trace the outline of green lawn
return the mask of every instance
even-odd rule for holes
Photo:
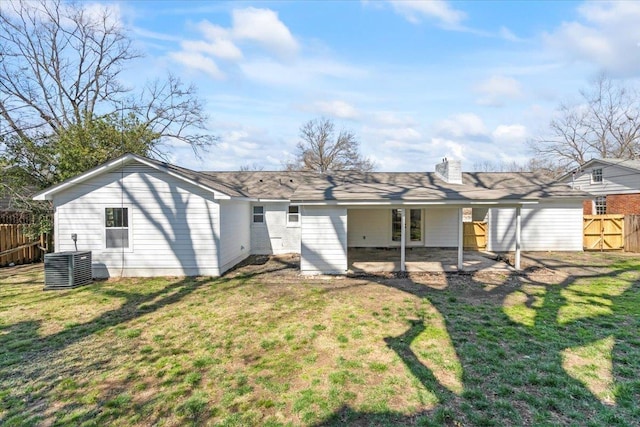
[[[640,257],[593,253],[547,255],[559,265],[553,270],[532,267],[523,274],[424,274],[407,277],[303,278],[282,259],[241,268],[222,278],[109,280],[66,291],[43,291],[42,265],[0,271],[0,425],[342,425],[347,423],[358,425],[640,425]]]

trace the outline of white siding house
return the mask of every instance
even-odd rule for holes
[[[300,253],[300,216],[293,214],[289,215],[289,204],[287,200],[282,202],[252,202],[252,216],[254,211],[256,218],[251,218],[251,248],[253,254],[271,254]],[[297,217],[297,221],[292,220]],[[259,212],[263,212],[261,216]]]
[[[347,272],[347,209],[339,207],[303,207],[302,212],[301,261],[300,269],[303,274],[343,274]]]
[[[458,248],[459,269],[462,265],[462,213],[464,209],[486,215],[489,226],[489,251],[533,250],[582,250],[582,202],[588,195],[563,184],[550,183],[533,174],[462,173],[459,162],[442,162],[433,173],[347,173],[321,174],[306,172],[197,172],[138,156],[128,154],[35,195],[38,200],[51,200],[54,210],[56,251],[91,250],[93,255],[93,273],[95,277],[128,276],[167,276],[220,275],[252,254],[300,253],[300,271],[304,274],[344,274],[349,270],[348,248],[372,247],[399,248],[403,259],[406,247]]]
[[[458,209],[454,208],[431,208],[425,210],[425,247],[455,248],[458,243],[458,225],[459,221],[458,214]]]
[[[537,205],[522,208],[521,220],[522,224],[522,230],[521,249],[527,251],[581,251],[583,247],[582,232],[582,204],[581,200],[568,201],[542,202]],[[516,214],[515,208],[503,208],[499,209],[490,209],[487,217],[488,233],[487,250],[495,252],[515,251]]]
[[[54,199],[55,215],[55,242],[57,251],[71,251],[76,249],[92,251],[95,277],[123,276],[188,275],[218,275],[249,254],[249,239],[247,222],[233,221],[238,216],[226,215],[221,225],[221,214],[229,210],[243,210],[238,202],[227,204],[222,208],[214,193],[200,188],[145,165],[129,164],[118,170],[110,171],[59,192]],[[125,227],[116,227],[122,229],[129,244],[111,246],[107,242],[106,214],[115,210],[121,210],[127,217]],[[230,236],[241,240],[231,249]],[[73,233],[78,237],[76,243],[71,239]]]

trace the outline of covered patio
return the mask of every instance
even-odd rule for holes
[[[457,248],[439,248],[413,247],[405,249],[404,270],[401,264],[401,247],[392,248],[348,248],[348,270],[353,273],[372,273],[405,271],[410,272],[450,272],[465,271],[469,272],[482,271],[513,271],[514,268],[502,260],[497,260],[496,255],[488,252],[464,251],[463,262],[463,268],[459,269],[459,254]]]

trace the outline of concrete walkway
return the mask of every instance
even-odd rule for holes
[[[354,273],[372,273],[400,271],[400,248],[348,248],[348,254],[349,270]],[[417,247],[406,249],[406,268],[408,272],[457,272],[457,249],[444,249]],[[474,251],[465,251],[463,259],[463,271],[514,271],[513,267],[502,261],[496,260],[494,254]]]

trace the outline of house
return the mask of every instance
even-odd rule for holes
[[[583,209],[584,215],[603,214],[640,214],[640,160],[633,160],[613,158],[592,159],[577,169],[561,177],[558,181],[569,184],[574,188],[590,193],[592,197],[584,202]]]
[[[400,247],[401,269],[405,269],[405,248],[415,246],[458,249],[458,268],[462,268],[462,210],[472,208],[474,218],[486,219],[489,231],[488,251],[516,251],[516,268],[519,264],[520,250],[582,251],[582,202],[588,195],[567,185],[547,181],[534,173],[463,173],[459,161],[444,161],[436,166],[436,172],[378,173],[339,172],[328,174],[305,172],[198,172],[131,154],[127,154],[37,194],[34,199],[53,201],[56,251],[92,250],[94,277],[125,276],[203,275],[218,276],[252,254],[300,253],[302,274],[343,274],[349,269],[348,248],[373,247]]]

